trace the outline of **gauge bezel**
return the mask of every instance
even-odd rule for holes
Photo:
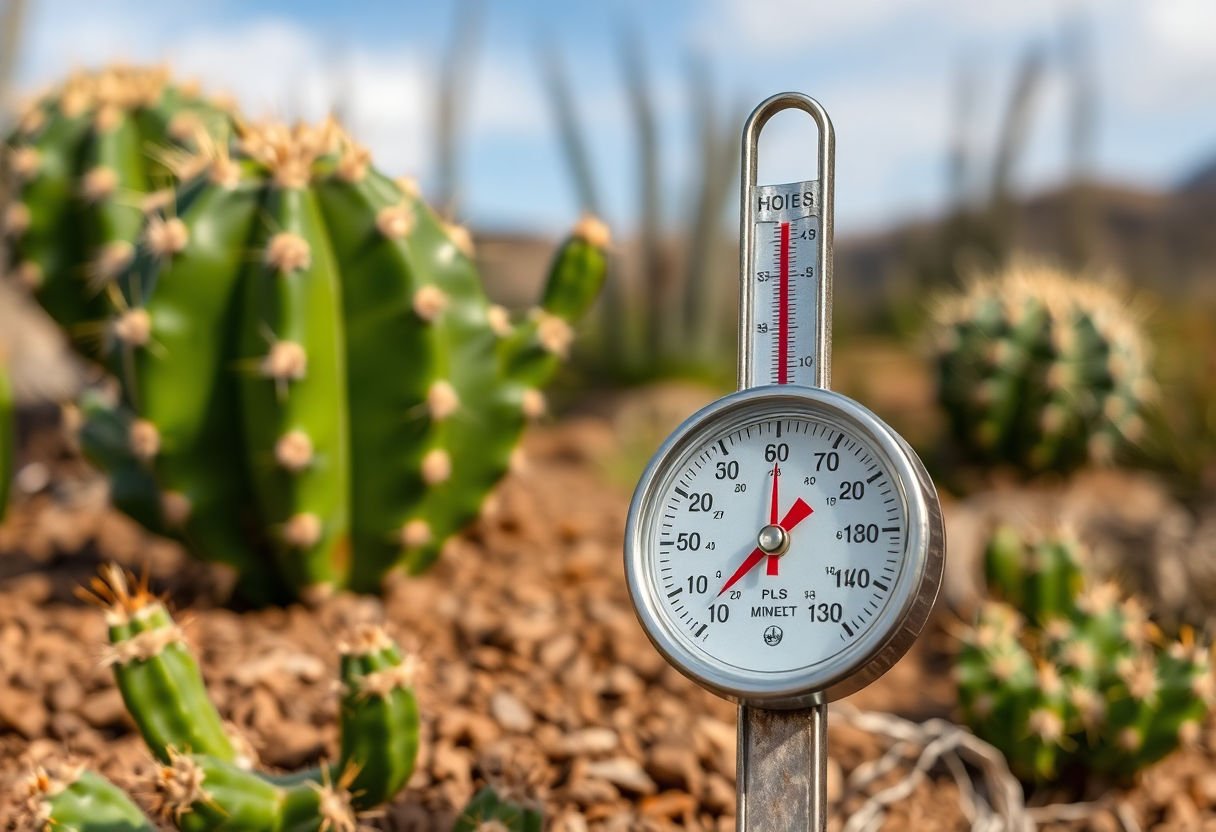
[[[683,674],[712,691],[745,704],[773,708],[794,708],[837,699],[859,690],[886,672],[910,647],[923,628],[940,589],[944,560],[944,530],[936,491],[919,458],[903,439],[870,410],[846,396],[825,389],[774,385],[751,388],[725,396],[693,414],[675,430],[654,455],[635,490],[628,515],[625,542],[625,570],[628,588],[639,622],[658,651]],[[883,460],[903,503],[907,525],[900,571],[884,608],[862,636],[837,654],[807,667],[773,672],[744,670],[711,657],[706,650],[694,645],[666,615],[651,565],[656,553],[647,549],[646,535],[659,509],[659,492],[672,473],[671,469],[694,447],[703,447],[724,432],[733,421],[780,417],[828,420],[864,443]]]

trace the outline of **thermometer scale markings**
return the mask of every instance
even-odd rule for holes
[[[779,224],[778,267],[779,278],[776,325],[778,329],[777,348],[774,356],[777,384],[789,384],[790,341],[791,317],[791,290],[789,276],[789,268],[791,252],[790,222],[783,222]]]
[[[682,521],[693,522],[695,518],[706,519],[712,487],[721,477],[715,476],[716,466],[725,464],[724,460],[735,458],[728,450],[753,438],[764,441],[765,437],[776,439],[801,435],[825,443],[819,447],[842,448],[854,458],[856,467],[847,475],[851,482],[874,484],[886,474],[863,445],[825,423],[798,419],[779,418],[741,426],[728,435],[714,438],[706,445],[686,458],[684,471],[669,488],[664,517],[673,517],[678,511]],[[705,643],[726,619],[719,620],[715,626],[695,616],[695,607],[686,606],[685,600],[704,593],[703,580],[696,572],[717,564],[719,558],[725,557],[732,567],[738,559],[735,540],[717,549],[724,541],[706,526],[691,526],[689,531],[676,536],[682,540],[660,539],[660,545],[670,547],[675,544],[676,553],[669,548],[660,553],[665,556],[677,556],[675,571],[668,565],[660,569],[660,581],[674,618],[680,622],[698,643]],[[841,574],[829,571],[826,577],[821,575],[811,584],[806,583],[811,573],[804,573],[797,587],[791,585],[792,597],[799,597],[808,586],[813,586],[822,598],[845,598],[838,593],[841,588],[869,586],[873,590],[845,605],[848,613],[846,619],[835,618],[839,623],[839,639],[847,643],[860,633],[882,608],[890,594],[896,559],[888,558],[884,567],[875,562],[870,568],[876,575],[865,578],[866,584],[854,584],[859,569],[867,571],[864,566],[840,567]],[[812,445],[801,448],[797,456],[791,454],[787,463],[778,467],[779,475],[788,475],[791,480],[789,488],[795,491],[799,485],[798,481],[807,471],[807,461],[813,458]],[[905,530],[898,525],[881,527],[881,535],[897,547],[886,551],[899,555],[901,540]],[[757,599],[746,600],[764,586],[764,577],[742,586],[744,607]],[[807,554],[806,543],[819,552],[826,541],[817,544],[803,537],[804,545],[799,547]],[[884,481],[876,491],[879,496],[891,495],[891,487]],[[900,512],[896,506],[886,506],[890,520],[898,520]],[[805,492],[808,498],[819,502],[826,497],[821,493],[815,496],[812,489]],[[699,562],[691,576],[687,575],[690,561]],[[793,535],[821,534],[808,528]],[[709,606],[710,617],[714,619],[716,598]],[[855,517],[838,518],[848,525],[856,522]],[[766,504],[770,493],[767,486],[756,491],[763,491]],[[702,471],[711,478],[708,482],[699,480]],[[689,586],[677,585],[677,573]],[[723,555],[707,555],[707,550],[716,550]],[[863,542],[878,543],[877,538],[870,538]],[[698,540],[694,545],[690,539],[694,534]],[[660,562],[666,565],[669,557],[663,557]],[[768,577],[776,577],[776,573],[768,572]],[[697,556],[692,553],[704,547]],[[731,598],[739,598],[738,593],[733,593]],[[821,503],[821,511],[828,508]],[[752,573],[759,576],[762,570]],[[719,493],[719,500],[726,496]],[[843,463],[840,472],[845,473]]]
[[[756,186],[751,194],[754,247],[750,255],[752,306],[748,322],[751,363],[749,382],[754,385],[784,385],[817,386],[818,334],[817,305],[822,302],[820,273],[824,255],[820,239],[821,221],[817,181],[781,184]]]

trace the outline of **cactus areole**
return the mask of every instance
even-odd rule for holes
[[[85,449],[114,473],[116,501],[149,525],[178,537],[198,556],[231,565],[243,576],[242,591],[255,602],[322,596],[341,588],[375,592],[390,568],[419,572],[434,561],[445,541],[478,515],[491,489],[512,464],[523,424],[546,413],[541,388],[571,349],[574,325],[597,296],[605,274],[606,227],[590,217],[579,223],[556,255],[540,304],[519,320],[488,301],[474,264],[470,235],[433,214],[409,181],[391,180],[371,166],[367,152],[330,121],[317,126],[241,125],[232,144],[203,139],[198,150],[168,159],[182,184],[150,211],[130,264],[114,281],[114,311],[102,324],[105,361],[121,381],[122,401],[84,409],[105,424],[81,428]]]

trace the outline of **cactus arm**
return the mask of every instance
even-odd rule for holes
[[[300,346],[307,360],[306,372],[285,384],[246,371],[242,377],[242,400],[249,470],[264,520],[271,528],[282,574],[297,591],[326,593],[347,583],[349,567],[349,449],[345,349],[341,336],[340,277],[317,198],[309,188],[272,189],[265,206],[274,228],[259,245],[259,258],[246,275],[246,294],[240,337],[245,363],[259,363],[268,353],[267,337]]]
[[[608,233],[606,227],[596,219],[588,217],[581,221],[560,248],[553,261],[541,300],[540,311],[518,329],[501,347],[500,353],[507,375],[533,388],[543,386],[551,378],[568,346],[560,342],[564,340],[559,321],[572,328],[590,308],[604,284],[607,268]]]
[[[395,564],[401,552],[401,529],[412,518],[406,513],[426,492],[420,469],[433,419],[426,405],[428,391],[443,372],[434,329],[416,315],[412,302],[421,283],[404,237],[411,231],[417,208],[392,183],[371,172],[365,178],[352,184],[333,177],[317,185],[318,198],[328,223],[336,259],[343,264],[343,309],[348,371],[347,392],[351,416],[351,505],[352,549],[359,554],[352,564],[351,586],[361,591],[378,591],[381,576]],[[402,356],[388,365],[384,356]]]
[[[45,777],[36,778],[34,782],[45,789],[39,799],[47,828],[59,832],[155,832],[155,828],[141,811],[119,788],[97,773],[86,770],[78,773],[70,783],[50,786]]]
[[[133,587],[124,571],[113,565],[103,568],[101,576],[92,580],[86,597],[103,608],[107,622],[109,645],[105,654],[125,704],[149,748],[159,760],[168,761],[176,751],[208,753],[226,760],[237,760],[238,754],[207,694],[201,672],[184,641],[184,635],[162,603],[150,594],[144,582]]]
[[[463,249],[463,231],[447,226],[421,201],[416,202],[417,221],[407,241],[411,258],[428,281],[423,288],[443,298],[443,308],[430,324],[441,346],[437,363],[437,380],[447,381],[459,405],[449,417],[434,422],[423,450],[422,477],[428,488],[410,516],[425,524],[426,538],[406,542],[402,562],[408,572],[420,572],[436,560],[442,543],[476,516],[487,493],[506,471],[523,423],[521,399],[525,392],[521,385],[503,384],[495,358],[500,337],[494,332],[491,313],[469,252]]]
[[[487,307],[469,256],[450,242],[449,232],[421,205],[418,222],[410,241],[411,250],[431,264],[426,270],[450,302],[438,325],[450,357],[450,379],[462,405],[460,411],[442,425],[441,445],[450,458],[450,474],[443,482],[431,485],[419,514],[429,525],[430,543],[406,551],[404,565],[409,572],[422,571],[434,561],[444,540],[476,516],[486,495],[507,470],[525,420],[542,414],[545,403],[538,388],[547,382],[569,348],[573,333],[571,325],[593,299],[604,281],[606,230],[598,221],[584,221],[559,252],[544,294],[544,306],[526,323],[510,333]]]
[[[304,783],[292,786],[279,786],[234,765],[200,754],[175,754],[169,763],[158,770],[156,784],[167,812],[182,832],[244,832],[251,830],[270,832],[356,832],[356,819],[349,802],[349,794],[341,787]]]
[[[179,203],[186,247],[175,253],[159,255],[145,250],[136,264],[145,285],[154,286],[142,308],[150,324],[148,344],[119,344],[134,361],[121,360],[118,368],[134,367],[126,386],[140,416],[159,434],[159,448],[151,464],[168,513],[165,519],[202,558],[231,564],[245,577],[241,590],[254,601],[274,599],[279,586],[270,567],[250,545],[249,539],[254,523],[239,418],[235,334],[238,323],[242,275],[250,256],[249,230],[259,210],[259,192],[245,184],[232,189],[203,183],[187,190]]]
[[[224,760],[235,760],[238,755],[213,704],[208,697],[200,669],[183,641],[181,631],[158,601],[135,612],[123,626],[110,629],[111,654],[115,678],[128,710],[153,754],[160,760],[168,760],[171,749],[209,754]]]
[[[203,754],[175,754],[156,772],[157,786],[162,793],[165,812],[181,832],[233,832],[237,830],[264,830],[268,832],[281,832],[285,790],[262,780],[252,773]]]
[[[418,748],[419,724],[418,708],[412,688],[412,661],[403,658],[399,649],[379,628],[369,628],[344,648],[341,664],[342,696],[340,709],[341,731],[341,750],[337,772],[354,771],[350,786],[357,809],[368,809],[391,800],[403,787],[413,771]]]

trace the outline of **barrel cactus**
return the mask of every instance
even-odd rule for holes
[[[520,322],[487,300],[475,267],[468,232],[443,222],[419,197],[411,182],[390,180],[371,166],[367,152],[330,121],[319,126],[243,125],[232,145],[210,142],[200,153],[175,160],[182,183],[173,199],[152,210],[130,268],[118,280],[120,310],[106,323],[108,364],[122,381],[122,412],[110,416],[127,420],[126,454],[112,454],[130,487],[132,457],[156,492],[129,496],[134,505],[160,507],[151,525],[167,529],[203,558],[228,563],[246,577],[242,589],[255,601],[324,595],[340,587],[375,592],[387,571],[399,565],[414,573],[432,564],[444,541],[474,518],[512,461],[524,422],[546,412],[542,388],[571,346],[574,324],[593,302],[604,279],[607,229],[595,219],[584,219],[560,248],[538,307]]]
[[[1045,591],[1026,596],[1028,613],[1000,600],[987,603],[979,613],[977,623],[964,634],[956,669],[962,715],[974,732],[1004,752],[1014,773],[1026,780],[1049,781],[1068,769],[1083,769],[1124,777],[1165,756],[1180,744],[1196,742],[1216,698],[1209,652],[1186,630],[1177,641],[1167,642],[1136,600],[1123,598],[1115,584],[1075,585],[1071,577],[1082,572],[1077,561],[1067,562],[1076,545],[1051,540],[1040,545],[1040,551],[1051,549],[1051,558],[1038,573]],[[1058,590],[1072,585],[1071,594]]]
[[[37,99],[24,111],[14,132],[7,138],[5,166],[14,192],[2,219],[11,254],[10,272],[33,291],[48,313],[64,327],[77,345],[92,352],[100,341],[99,324],[114,310],[113,281],[131,261],[146,212],[162,202],[173,179],[168,165],[174,154],[194,145],[206,134],[223,135],[228,121],[224,108],[200,96],[190,85],[174,85],[164,69],[117,65],[93,72],[75,72],[62,85]]]
[[[936,363],[938,399],[961,446],[979,461],[1007,464],[1031,472],[1071,470],[1090,461],[1109,461],[1121,444],[1138,440],[1144,432],[1143,411],[1154,394],[1146,341],[1136,316],[1125,300],[1107,286],[1042,265],[1017,262],[1001,273],[976,277],[965,292],[942,301],[935,310],[933,349]]]

